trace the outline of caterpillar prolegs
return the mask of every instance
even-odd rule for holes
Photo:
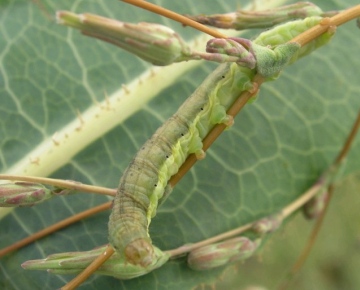
[[[231,124],[231,118],[226,114],[227,110],[241,93],[253,88],[252,79],[258,70],[243,67],[233,63],[223,63],[210,75],[206,79],[169,120],[165,122],[143,146],[125,171],[120,181],[109,222],[109,241],[116,250],[125,255],[128,262],[141,265],[145,267],[150,264],[154,257],[154,252],[148,232],[148,228],[151,220],[155,215],[158,204],[170,193],[171,187],[168,182],[190,154],[194,153],[200,158],[204,156],[202,149],[202,140],[215,125],[220,123]],[[322,18],[318,17],[312,17],[281,25],[261,34],[254,42],[258,45],[275,47],[285,43],[302,32],[319,23]],[[323,37],[305,46],[298,50],[292,51],[288,58],[292,62],[310,52],[330,40],[332,34],[325,34]],[[262,63],[257,63],[257,68],[266,66]],[[294,51],[296,54],[293,58]]]

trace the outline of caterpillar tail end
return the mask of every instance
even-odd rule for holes
[[[141,265],[142,267],[146,267],[150,265],[154,262],[155,256],[154,249],[151,243],[143,239],[137,239],[128,244],[125,249],[125,255],[128,262],[135,265]]]

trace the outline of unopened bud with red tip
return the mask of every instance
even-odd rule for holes
[[[41,184],[28,182],[16,182],[12,183],[0,184],[0,207],[18,207],[31,206],[37,203],[42,202],[52,197],[52,191]]]
[[[238,237],[222,242],[202,247],[191,251],[188,257],[187,261],[190,268],[194,270],[206,270],[222,266],[228,263],[244,260],[252,256],[260,244],[260,239],[253,241],[245,237]]]

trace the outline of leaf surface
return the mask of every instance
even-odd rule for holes
[[[0,61],[0,172],[48,176],[115,188],[122,173],[138,149],[166,119],[172,115],[180,105],[214,68],[213,64],[188,64],[188,68],[173,66],[161,85],[154,84],[148,95],[142,94],[116,99],[124,93],[123,84],[139,83],[139,76],[152,67],[111,45],[82,36],[78,32],[57,25],[46,17],[44,11],[50,11],[51,18],[56,10],[69,10],[77,13],[90,12],[125,21],[137,22],[142,21],[163,23],[171,26],[189,41],[198,36],[191,29],[117,1],[43,1],[40,7],[29,1],[21,0],[10,0],[0,3]],[[333,160],[340,149],[360,106],[358,72],[360,60],[357,56],[360,44],[359,31],[352,22],[339,28],[336,36],[330,44],[288,68],[279,79],[262,87],[259,99],[245,108],[236,119],[233,127],[224,133],[208,152],[206,159],[198,163],[179,184],[159,210],[151,225],[151,234],[154,244],[165,250],[201,240],[234,228],[279,210],[304,192]],[[45,272],[24,272],[19,265],[26,260],[43,258],[52,253],[86,250],[107,243],[107,223],[109,213],[105,212],[61,231],[2,259],[0,263],[0,289],[56,289],[72,278],[49,275]],[[108,199],[84,193],[70,197],[58,198],[32,208],[19,208],[0,220],[0,247],[5,246],[55,222]],[[222,273],[222,269],[200,273],[188,269],[184,260],[173,260],[149,275],[128,281],[121,281],[106,277],[94,276],[85,283],[87,289],[111,288],[124,289],[188,289],[202,283],[210,283]],[[191,14],[228,12],[237,8],[237,1],[212,1],[211,6],[200,0],[196,3],[189,1],[169,1],[166,7],[178,12]],[[350,154],[345,174],[359,172],[360,144],[357,140]],[[336,1],[316,1],[324,10],[343,9]],[[87,122],[86,111],[99,109],[99,122]],[[61,133],[73,122],[72,134],[66,136]],[[108,127],[104,115],[114,124]],[[77,139],[87,129],[87,135]]]

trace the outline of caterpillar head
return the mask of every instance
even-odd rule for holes
[[[126,260],[132,264],[137,265],[141,265],[142,267],[146,267],[153,263],[155,258],[155,255],[153,246],[149,242],[145,240],[140,238],[135,240],[128,244],[125,248],[125,252]]]

